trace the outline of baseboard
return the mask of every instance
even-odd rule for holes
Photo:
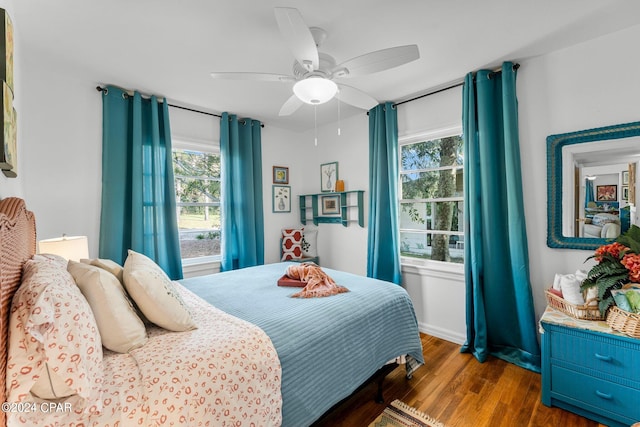
[[[454,331],[431,325],[420,322],[418,325],[420,332],[461,345],[466,341],[466,336]]]

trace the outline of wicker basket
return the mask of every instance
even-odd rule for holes
[[[635,338],[640,338],[640,314],[632,313],[621,309],[613,304],[610,308],[607,314],[606,322],[613,329]],[[640,289],[640,284],[636,283],[627,283],[622,288],[623,290],[632,289]]]
[[[572,317],[584,320],[604,320],[604,319],[597,305],[588,305],[590,301],[587,301],[587,304],[583,305],[577,305],[569,302],[547,290],[546,293],[548,304],[552,307],[559,310]]]
[[[611,328],[634,338],[640,338],[640,314],[631,313],[621,309],[616,306],[612,306],[609,310],[607,315],[606,322]]]

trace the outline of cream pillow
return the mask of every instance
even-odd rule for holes
[[[114,261],[107,259],[103,259],[97,258],[95,259],[81,259],[80,262],[98,267],[107,271],[115,276],[123,284],[123,267]]]
[[[196,328],[189,309],[179,295],[172,282],[163,270],[153,261],[145,255],[129,250],[124,266],[123,278],[125,287],[131,297],[147,319],[160,327],[173,331],[184,331]]]
[[[110,350],[120,353],[126,353],[145,344],[147,340],[146,330],[142,321],[137,315],[121,283],[115,276],[104,269],[84,263],[69,261],[67,268],[91,307],[101,336],[103,346]]]

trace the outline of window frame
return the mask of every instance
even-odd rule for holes
[[[174,150],[199,152],[221,156],[220,143],[215,140],[200,140],[174,136],[172,139],[172,160]],[[181,253],[181,260],[183,267],[209,263],[217,263],[221,262],[222,256],[222,246],[219,255],[212,255],[190,258],[183,258]],[[179,202],[176,195],[176,207],[185,206],[218,206],[220,209],[220,219],[221,225],[220,230],[220,238],[222,241],[222,225],[224,220],[222,214],[222,202],[203,203],[201,202],[191,203]],[[210,178],[214,180],[222,181],[222,176],[219,178]],[[174,183],[176,178],[174,173]],[[222,163],[221,157],[219,161]]]
[[[405,172],[402,167],[402,148],[407,145],[453,136],[462,135],[462,124],[458,125],[444,127],[432,130],[407,134],[398,138],[398,207],[400,212],[402,208],[402,204],[415,202],[419,203],[442,202],[450,201],[455,202],[464,202],[466,197],[466,193],[461,196],[441,198],[413,199],[402,199],[402,175],[408,173],[416,173],[428,171],[448,170],[454,168],[454,166],[446,167],[438,167],[413,170]],[[401,255],[401,264],[405,266],[419,266],[424,268],[449,272],[464,273],[465,258],[462,263],[419,258]],[[401,228],[399,223],[399,233],[438,234],[465,236],[464,230],[458,232],[442,230],[425,230],[406,228]],[[463,164],[458,166],[464,169],[464,161]]]

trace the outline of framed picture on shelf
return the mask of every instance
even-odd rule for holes
[[[321,192],[331,192],[335,191],[335,184],[338,177],[338,162],[331,162],[329,163],[321,164],[320,168],[321,174]]]
[[[289,168],[287,167],[277,166],[273,166],[273,184],[289,184]]]
[[[629,183],[629,171],[627,170],[622,172],[622,184],[624,185],[628,185]]]
[[[272,199],[273,213],[280,213],[291,212],[291,186],[272,185]]]
[[[621,196],[623,201],[628,201],[629,195],[629,187],[626,185],[625,185],[621,187],[622,192]]]
[[[617,185],[600,185],[596,186],[596,197],[597,201],[617,201]]]
[[[330,196],[321,196],[321,215],[335,215],[340,213],[340,195],[332,195]]]

